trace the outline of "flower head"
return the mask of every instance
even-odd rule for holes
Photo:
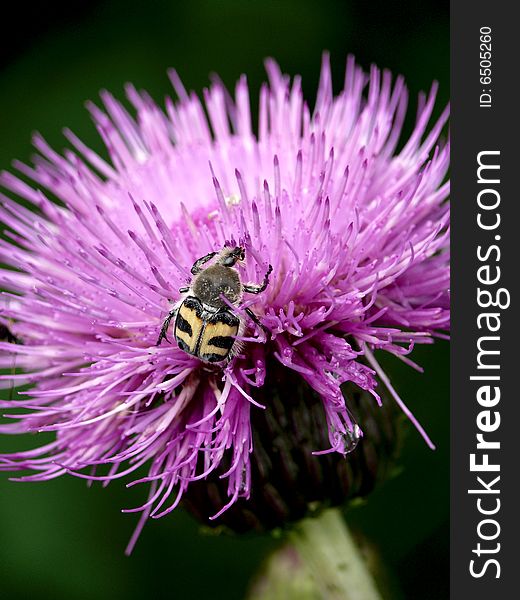
[[[88,106],[109,154],[107,162],[66,129],[65,134],[74,149],[58,155],[39,135],[33,141],[39,152],[32,165],[14,164],[33,185],[10,173],[2,174],[3,187],[26,201],[24,205],[2,194],[2,218],[8,229],[0,244],[2,285],[8,290],[3,296],[0,320],[17,337],[0,343],[2,367],[11,368],[15,354],[18,373],[3,375],[5,386],[30,384],[30,389],[2,407],[26,409],[0,428],[5,433],[53,431],[56,438],[42,447],[0,457],[2,470],[29,469],[23,480],[47,480],[68,473],[105,482],[126,476],[147,464],[147,474],[136,481],[150,483],[149,498],[140,509],[145,517],[165,515],[175,508],[190,485],[227,465],[221,475],[227,482],[227,498],[215,516],[251,492],[252,412],[270,410],[270,399],[260,392],[275,370],[302,379],[318,396],[328,427],[328,445],[314,448],[314,453],[350,453],[363,433],[363,422],[356,423],[341,389],[344,382],[370,393],[378,403],[377,383],[382,381],[431,445],[430,440],[399,398],[372,353],[379,348],[404,359],[415,343],[428,343],[449,325],[448,182],[449,146],[438,141],[448,113],[429,126],[436,89],[421,97],[415,126],[408,140],[397,150],[407,106],[407,93],[403,80],[373,67],[368,76],[348,58],[344,89],[334,98],[328,60],[325,56],[315,107],[311,111],[304,100],[299,77],[291,82],[272,60],[267,62],[269,81],[260,91],[258,128],[253,127],[246,78],[239,79],[233,99],[219,81],[204,91],[204,104],[192,93],[187,93],[174,71],[169,74],[179,99],[161,110],[147,95],[128,85],[127,96],[135,109],[130,113],[106,91],[101,94],[104,107]],[[156,345],[161,326],[191,280],[190,268],[198,258],[227,246],[243,246],[245,262],[236,265],[242,281],[260,282],[271,264],[270,283],[261,294],[245,296],[239,305],[228,307],[244,321],[241,349],[227,362],[211,365],[183,351],[176,343]],[[248,308],[259,318],[261,328],[244,309]]]

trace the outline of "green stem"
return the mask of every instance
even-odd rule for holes
[[[339,600],[383,600],[372,577],[358,546],[352,538],[341,513],[338,509],[329,509],[318,516],[300,521],[289,534],[289,543],[274,553],[266,564],[263,573],[257,579],[248,600]]]
[[[308,567],[324,599],[359,600],[382,600],[369,569],[368,569],[357,545],[352,538],[344,519],[339,509],[329,509],[316,518],[307,518],[300,522],[290,536],[291,541]]]

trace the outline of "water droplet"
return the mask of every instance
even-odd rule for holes
[[[239,495],[245,495],[248,493],[249,489],[248,475],[246,467],[244,465],[241,472],[241,476],[239,486]]]
[[[357,424],[353,424],[352,430],[348,430],[345,432],[335,432],[334,437],[338,450],[339,450],[346,455],[354,450],[357,446],[363,434],[361,428]]]

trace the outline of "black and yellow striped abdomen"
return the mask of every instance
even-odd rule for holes
[[[239,318],[226,308],[215,312],[208,311],[196,297],[189,297],[184,300],[179,309],[175,320],[174,335],[179,347],[186,352],[208,362],[221,362],[227,359],[235,342],[235,337],[238,333],[240,322]]]

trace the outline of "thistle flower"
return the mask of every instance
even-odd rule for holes
[[[268,83],[260,89],[258,128],[253,128],[246,77],[237,82],[234,100],[218,80],[204,92],[204,103],[186,91],[175,72],[169,73],[179,101],[167,100],[163,111],[144,93],[127,86],[131,113],[108,92],[101,92],[104,109],[87,104],[110,157],[107,162],[66,129],[65,135],[74,149],[58,155],[38,134],[33,141],[39,153],[32,166],[14,163],[25,179],[3,172],[1,184],[24,203],[2,194],[2,219],[8,227],[0,244],[3,296],[0,321],[16,338],[0,342],[2,368],[10,369],[15,359],[18,373],[2,375],[4,387],[30,385],[16,400],[2,402],[13,421],[0,426],[3,433],[55,432],[55,438],[41,447],[0,457],[1,470],[31,470],[21,481],[47,480],[66,474],[107,482],[131,475],[146,464],[147,472],[131,483],[149,483],[149,496],[143,505],[139,531],[146,518],[168,515],[191,489],[216,475],[227,484],[227,495],[211,518],[217,518],[239,500],[251,497],[255,415],[272,416],[276,382],[301,382],[315,395],[329,441],[308,450],[308,456],[335,453],[341,458],[352,451],[363,434],[364,421],[356,422],[349,402],[356,389],[379,404],[378,383],[383,383],[431,447],[430,439],[403,403],[374,356],[374,349],[383,350],[415,366],[406,356],[416,343],[429,343],[449,326],[448,182],[449,146],[438,142],[448,111],[429,126],[437,88],[420,98],[415,126],[408,140],[397,150],[407,106],[405,82],[373,67],[368,76],[348,58],[343,91],[334,98],[328,56],[324,57],[315,109],[306,105],[298,76],[291,82],[272,60],[267,62]],[[190,280],[193,261],[227,245],[244,246],[247,260],[238,268],[243,281],[261,281],[269,265],[273,265],[269,287],[261,294],[245,298],[236,311],[247,323],[241,350],[229,362],[210,366],[171,344],[155,345],[164,320]],[[244,312],[249,306],[259,318],[261,328]],[[350,393],[341,393],[347,381]]]

